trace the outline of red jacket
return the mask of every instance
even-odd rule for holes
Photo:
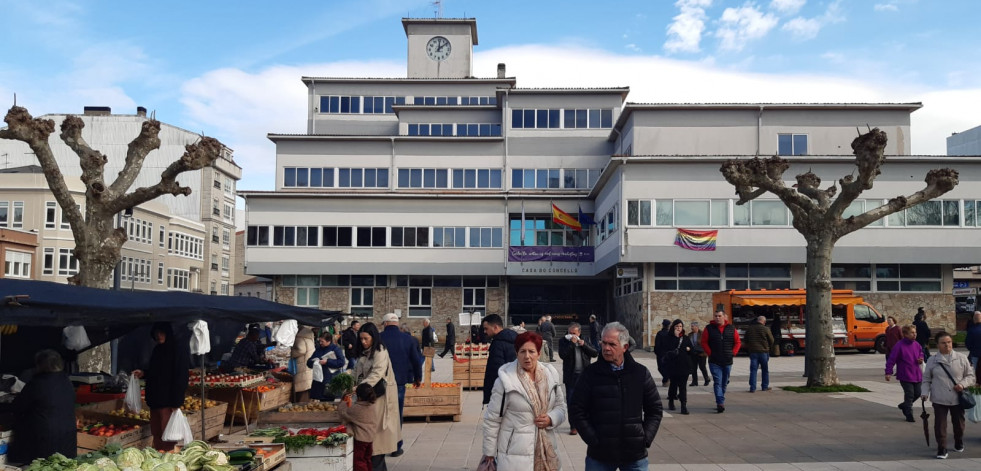
[[[734,343],[733,356],[737,355],[741,346],[741,342],[738,330],[734,328],[733,330],[734,334],[733,343]],[[711,349],[708,343],[709,337],[708,335],[702,335],[700,339],[700,343],[705,352],[706,356],[711,356]],[[713,320],[706,327],[706,329],[714,328],[721,332],[726,324],[719,325]]]

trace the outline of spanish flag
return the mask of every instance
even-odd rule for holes
[[[705,231],[689,230],[678,228],[676,238],[674,244],[685,249],[699,251],[716,251],[717,230]]]
[[[563,225],[578,231],[582,231],[582,226],[578,220],[569,214],[561,210],[552,203],[552,214],[553,222],[557,224]]]

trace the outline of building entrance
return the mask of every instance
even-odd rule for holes
[[[553,323],[557,325],[567,325],[574,321],[584,325],[588,324],[590,314],[595,314],[601,324],[606,322],[611,297],[609,280],[538,279],[518,280],[511,278],[509,282],[509,324],[517,324],[521,322],[534,325],[542,315],[551,315]]]

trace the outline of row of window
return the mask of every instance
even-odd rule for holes
[[[609,129],[613,127],[613,109],[512,109],[511,127],[517,129],[556,129],[560,128],[593,129]]]
[[[496,123],[414,123],[408,125],[408,136],[453,136],[476,137],[493,137],[502,136],[501,125]]]
[[[390,227],[380,226],[370,227],[348,226],[248,226],[246,240],[247,246],[300,247],[420,247],[503,248],[503,229],[499,227]]]
[[[721,289],[789,289],[791,285],[791,264],[699,263],[654,263],[654,291],[717,291]],[[934,264],[832,264],[832,281],[834,289],[851,289],[856,291],[897,292],[940,292],[942,284],[942,270],[940,265]]]
[[[129,239],[127,240],[142,243],[149,244],[153,244],[153,223],[134,217],[128,217],[126,218],[122,218],[122,226],[126,232]]]
[[[790,226],[792,216],[781,200],[753,200],[746,204],[736,205],[735,200],[721,199],[685,200],[658,199],[654,200],[627,200],[627,226],[697,227],[702,226],[717,227],[742,226]],[[969,200],[931,200],[892,214],[885,218],[873,222],[869,226],[907,227],[928,226],[981,227],[981,219],[978,215],[981,201]],[[856,199],[843,213],[844,218],[861,214],[884,204],[886,200],[875,200]]]
[[[77,274],[79,268],[78,261],[74,255],[74,249],[62,248],[58,249],[57,259],[55,253],[55,248],[43,248],[42,271],[42,275],[54,275],[56,271],[59,276],[71,276]]]
[[[234,180],[230,176],[224,175],[216,171],[214,173],[214,177],[213,184],[214,188],[220,190],[224,187],[224,193],[229,196],[234,196]],[[224,186],[222,183],[222,177],[224,181]]]
[[[596,220],[597,245],[614,235],[618,227],[617,223],[618,217],[619,205],[613,205],[603,216]]]
[[[358,188],[387,188],[389,184],[387,168],[340,168],[318,167],[313,168],[295,167],[285,167],[283,187],[317,187]]]
[[[512,188],[539,189],[591,189],[596,183],[602,171],[601,169],[583,169],[579,168],[561,169],[521,169],[512,169]]]
[[[443,188],[472,189],[476,188],[497,189],[502,188],[502,171],[498,169],[451,169],[421,168],[403,168],[398,170],[398,188]]]
[[[24,252],[20,252],[9,249],[5,251],[5,263],[4,276],[8,278],[31,278],[32,257],[33,253]]]
[[[177,232],[171,231],[168,237],[168,242],[167,247],[169,253],[190,258],[197,260],[203,260],[203,247],[204,243],[202,238]]]
[[[501,287],[501,281],[499,277],[472,276],[457,276],[399,275],[392,276],[384,275],[283,275],[280,280],[282,287],[389,287],[391,281],[391,286],[400,287],[412,286],[417,287]]]
[[[522,219],[512,217],[509,222],[510,235],[509,246],[561,246],[574,247],[590,245],[589,231],[577,231],[566,226],[555,223],[551,217],[533,217],[524,217],[522,231]]]
[[[23,228],[24,216],[24,202],[20,201],[11,202],[7,201],[0,201],[0,227],[7,228]]]
[[[320,103],[319,112],[327,114],[394,114],[393,106],[410,103],[414,105],[463,105],[467,106],[486,105],[497,105],[497,99],[493,96],[418,96],[414,97],[394,96],[362,96],[352,95],[348,96],[332,95],[320,96]]]
[[[437,287],[461,287],[461,303],[463,310],[484,311],[486,302],[486,287],[500,287],[499,278],[493,277],[427,276],[395,276],[395,286],[407,287],[408,317],[432,317],[432,288]],[[295,287],[295,304],[300,306],[319,307],[320,297],[320,286],[339,287],[350,286],[350,312],[355,315],[369,316],[373,313],[373,295],[374,287],[387,287],[388,276],[382,275],[333,275],[327,276],[307,275],[283,276],[282,285]]]

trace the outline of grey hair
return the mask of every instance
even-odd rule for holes
[[[35,358],[35,365],[38,373],[55,373],[63,371],[63,360],[59,353],[50,349],[45,349],[36,353]]]
[[[626,345],[629,341],[630,336],[627,328],[622,324],[618,322],[608,322],[604,327],[602,332],[602,336],[605,337],[608,331],[613,331],[617,332],[619,344],[622,345]]]
[[[579,329],[581,329],[581,325],[577,322],[572,322],[568,325],[567,329],[570,330],[574,328]]]
[[[765,316],[761,316],[763,315],[759,316],[758,315],[757,320],[759,322],[765,322],[766,320]]]

